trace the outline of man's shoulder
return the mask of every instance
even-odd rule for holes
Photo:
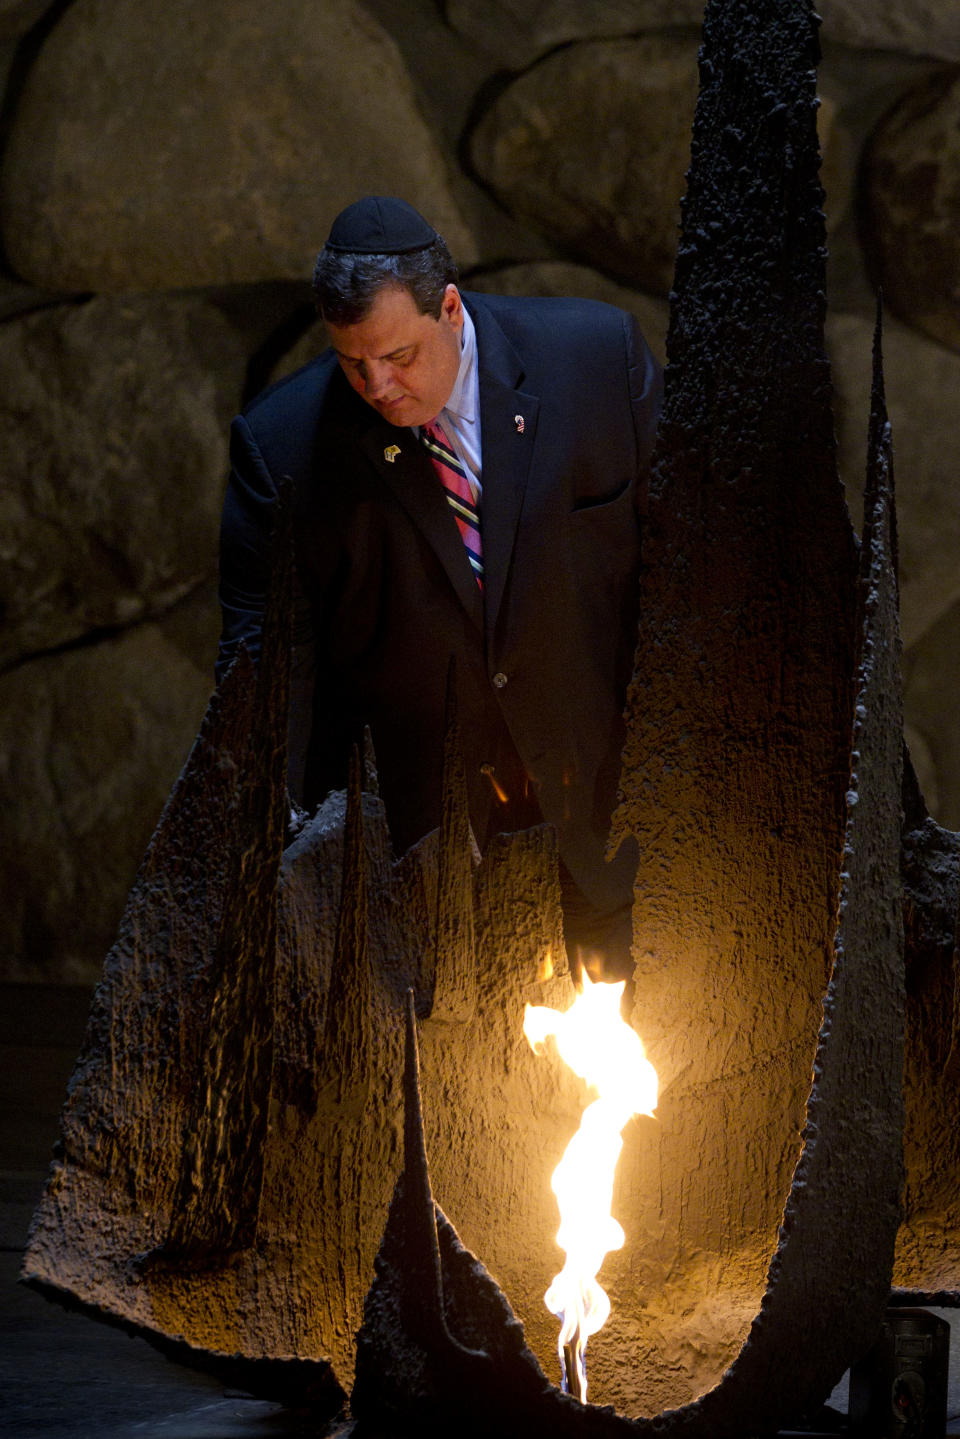
[[[507,330],[512,328],[541,330],[545,326],[555,325],[576,330],[622,333],[624,323],[633,323],[629,313],[603,301],[570,296],[518,296],[484,292],[465,291],[465,298],[472,309],[485,310]]]
[[[255,396],[235,419],[231,431],[231,453],[237,465],[237,456],[245,454],[252,448],[258,453],[272,474],[289,474],[295,481],[314,470],[319,447],[331,444],[331,438],[342,426],[341,407],[338,400],[341,388],[338,378],[342,373],[332,351],[325,351]]]
[[[252,428],[286,422],[289,417],[315,415],[319,418],[322,412],[330,382],[340,370],[332,350],[326,349],[291,373],[281,378],[257,394],[242,410],[244,418]]]
[[[558,393],[565,383],[576,385],[595,379],[600,385],[613,383],[618,374],[627,373],[645,349],[634,319],[628,312],[598,300],[569,297],[522,297],[468,293],[467,300],[475,315],[481,366],[491,363],[496,373],[505,375],[509,369],[508,354],[515,357],[530,386],[548,386]]]
[[[543,371],[554,383],[566,372],[574,379],[582,373],[628,364],[635,347],[636,323],[630,313],[598,300],[573,297],[536,297],[468,293],[467,298],[477,324],[480,357],[503,354],[501,335],[533,381]]]

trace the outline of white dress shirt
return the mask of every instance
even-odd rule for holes
[[[482,492],[481,476],[482,466],[479,403],[478,361],[475,328],[471,317],[464,306],[460,366],[451,394],[437,418],[476,489],[476,500]],[[419,427],[413,427],[419,438]]]

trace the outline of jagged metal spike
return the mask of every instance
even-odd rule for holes
[[[889,532],[889,561],[898,602],[899,598],[899,559],[893,459],[892,430],[887,412],[883,360],[883,309],[882,294],[878,293],[872,355],[871,405],[868,429],[866,480],[864,496],[864,516],[862,546],[869,553],[874,542],[874,532],[878,524],[886,524]],[[861,599],[860,621],[863,617],[864,586],[870,584],[870,573],[861,562],[858,579]],[[862,634],[862,621],[857,631]]]
[[[118,1184],[137,1207],[156,1202],[156,1179],[150,1157],[159,1132],[182,1122],[185,1099],[175,1079],[179,1069],[193,1070],[203,1055],[198,1037],[190,1033],[189,1020],[196,1015],[195,982],[212,964],[221,917],[230,900],[227,882],[231,866],[229,836],[234,832],[237,802],[234,772],[249,742],[254,688],[253,665],[243,646],[211,700],[188,758],[167,802],[133,884],[118,931],[94,998],[85,1038],[61,1118],[65,1162],[109,1188]],[[60,1228],[64,1196],[49,1189],[38,1209],[24,1267],[25,1277],[40,1284],[56,1284],[63,1240]],[[136,1074],[154,1035],[178,1034],[176,1061],[168,1070],[169,1078],[146,1093]],[[166,989],[157,982],[157,974],[177,976]],[[83,1214],[90,1200],[74,1198],[70,1202]],[[102,1136],[128,1136],[126,1147],[112,1137],[104,1143]],[[101,1066],[105,1064],[109,1082],[104,1085]]]
[[[443,777],[441,819],[439,837],[437,907],[432,1019],[465,1021],[474,1014],[476,1006],[476,960],[473,899],[473,868],[466,777],[461,749],[458,717],[455,662],[452,656],[448,670],[443,748]]]
[[[938,826],[929,815],[908,752],[904,757],[902,859],[907,972],[907,1032],[904,1061],[906,1111],[904,1213],[898,1239],[891,1303],[960,1307],[960,1213],[956,1204],[957,1176],[960,1171],[960,1112],[957,1083],[960,1073],[960,835]],[[881,481],[893,488],[892,436],[885,403],[882,357],[882,302],[878,295],[867,482],[867,504],[877,508],[873,496]],[[892,523],[891,546],[896,553],[896,530]],[[869,542],[870,522],[864,524],[864,543]]]
[[[339,1104],[362,1105],[369,1090],[372,1059],[372,983],[370,970],[367,867],[363,809],[363,770],[360,752],[355,746],[350,760],[344,840],[341,894],[337,930],[318,1067],[318,1085],[334,1084]]]
[[[632,1420],[589,1406],[574,1411],[558,1404],[555,1390],[529,1394],[531,1409],[521,1419],[507,1411],[498,1427],[506,1434],[529,1432],[533,1417],[555,1432],[590,1439],[654,1435],[734,1439],[771,1430],[822,1402],[851,1360],[870,1345],[887,1300],[899,1211],[902,1115],[900,1065],[903,1037],[903,946],[899,866],[902,715],[899,694],[896,576],[894,571],[892,467],[877,460],[861,562],[860,589],[864,597],[843,872],[833,971],[826,998],[804,1140],[761,1308],[741,1353],[714,1389],[694,1403],[647,1420]],[[459,1399],[466,1416],[481,1400],[467,1386]]]
[[[825,235],[816,133],[817,20],[806,0],[710,0],[704,18],[700,87],[671,311],[664,407],[655,448],[640,588],[638,658],[628,697],[620,805],[612,839],[634,835],[640,848],[634,914],[634,1021],[662,1081],[658,1234],[643,1235],[622,1263],[637,1284],[650,1265],[669,1277],[620,1334],[647,1352],[655,1373],[660,1335],[691,1350],[709,1328],[702,1351],[717,1367],[693,1360],[674,1387],[665,1373],[651,1403],[716,1382],[736,1345],[758,1340],[749,1327],[763,1300],[772,1242],[791,1188],[835,932],[853,701],[856,551],[837,471],[829,367],[823,347]],[[694,1251],[722,1272],[722,1310],[702,1305]],[[813,1270],[827,1284],[826,1265]]]
[[[404,1077],[404,1168],[394,1194],[358,1341],[356,1381],[352,1397],[353,1413],[362,1420],[416,1424],[417,1432],[500,1433],[506,1436],[536,1432],[539,1405],[546,1401],[550,1431],[562,1439],[573,1432],[562,1421],[571,1417],[565,1397],[551,1392],[542,1371],[524,1344],[522,1328],[494,1281],[471,1253],[464,1249],[451,1225],[433,1199],[423,1130],[414,993],[407,992]],[[483,1348],[465,1345],[451,1330],[450,1318],[484,1341]]]
[[[460,1343],[450,1332],[444,1313],[444,1289],[437,1228],[439,1212],[433,1197],[423,1125],[414,991],[407,990],[404,1071],[404,1149],[403,1194],[411,1261],[408,1290],[423,1338],[431,1343],[437,1358],[455,1354],[461,1359],[486,1360],[488,1356],[481,1350],[474,1350]]]
[[[436,1215],[425,1145],[421,1100],[414,991],[410,989],[407,994],[404,1067],[404,1145],[403,1200],[411,1249],[412,1271],[417,1277],[405,1292],[413,1325],[425,1342],[443,1342],[449,1339],[443,1317],[443,1291],[436,1223]]]
[[[170,1226],[161,1251],[163,1258],[203,1264],[255,1243],[261,1193],[273,1058],[273,1020],[277,933],[277,888],[286,813],[286,748],[292,608],[292,516],[288,491],[279,500],[271,547],[270,570],[249,737],[237,771],[236,822],[225,832],[230,849],[229,874],[211,971],[209,1020],[194,1112],[186,1126],[179,1183]]]
[[[379,783],[376,756],[370,725],[366,725],[363,732],[363,756],[364,774],[363,787],[365,792],[375,796],[379,796]]]
[[[669,884],[663,848],[674,818],[664,814],[661,775],[673,776],[678,833],[696,834],[705,792],[691,782],[686,743],[703,719],[731,725],[739,766],[718,764],[716,731],[706,728],[703,779],[716,824],[743,824],[744,778],[759,788],[754,882],[757,922],[746,938],[753,972],[782,1009],[783,955],[765,952],[777,915],[810,1019],[770,1038],[780,1063],[791,1042],[815,1027],[832,932],[829,892],[836,892],[854,693],[855,556],[835,467],[828,366],[822,351],[824,250],[815,129],[815,25],[810,5],[734,3],[708,4],[693,165],[668,348],[674,369],[655,464],[651,517],[654,590],[649,651],[642,651],[635,685],[648,722],[635,725],[624,773],[650,823],[640,848],[647,851],[649,887],[678,919],[674,957],[691,953],[689,878],[717,880],[692,862]],[[888,527],[881,526],[882,553],[871,555],[875,595],[857,702],[857,770],[846,834],[847,875],[805,1138],[762,1303],[738,1359],[704,1398],[650,1420],[633,1421],[586,1407],[570,1423],[575,1433],[739,1436],[774,1428],[826,1394],[878,1323],[890,1277],[899,1173],[902,957],[898,933],[900,728],[895,657],[896,596]],[[722,957],[729,977],[732,953],[743,958],[744,876],[739,871],[709,895],[701,927],[716,948],[718,916],[737,915]],[[743,166],[743,126],[758,126],[759,164]],[[769,1100],[770,1117],[802,1094],[800,1075]],[[704,705],[704,687],[724,644],[715,709]],[[746,855],[744,834],[717,846],[721,858]],[[640,936],[650,921],[640,883],[637,920]],[[740,685],[748,641],[753,660],[752,685]],[[798,823],[809,849],[799,858],[791,842]],[[809,631],[797,632],[797,598]],[[713,605],[705,631],[697,607]],[[648,742],[649,757],[636,744],[636,729]],[[628,795],[621,824],[633,823]],[[555,1401],[543,1397],[544,1420]]]
[[[888,426],[870,426],[879,443],[873,448],[859,577],[862,623],[835,961],[826,999],[801,1155],[792,1185],[760,1315],[728,1377],[756,1393],[752,1414],[759,1428],[770,1427],[825,1400],[847,1365],[869,1346],[879,1329],[888,1295],[900,1211],[903,1111],[901,1073],[904,1027],[904,977],[900,840],[902,739],[893,485]],[[790,1354],[790,1364],[772,1392],[768,1383],[770,1354]],[[811,1309],[811,1282],[816,1284],[816,1303]]]

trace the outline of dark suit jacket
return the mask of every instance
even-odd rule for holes
[[[438,824],[444,696],[449,657],[456,657],[460,716],[473,826],[481,844],[497,830],[535,821],[539,812],[557,828],[561,858],[591,903],[606,910],[629,897],[629,864],[606,866],[602,857],[619,774],[623,702],[635,646],[639,529],[661,389],[661,373],[630,315],[594,302],[465,295],[477,331],[482,455],[482,533],[486,590],[480,595],[446,500],[412,430],[393,428],[351,390],[329,350],[258,398],[234,423],[221,559],[222,667],[244,636],[255,650],[263,598],[264,554],[278,479],[287,474],[295,485],[297,566],[307,620],[295,654],[298,675],[313,644],[316,656],[313,718],[304,787],[313,802],[344,779],[347,745],[369,724],[396,851]],[[497,800],[485,764],[510,800]]]

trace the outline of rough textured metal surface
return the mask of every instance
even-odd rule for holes
[[[905,776],[902,862],[905,901],[907,1032],[904,1071],[906,1118],[904,1138],[906,1174],[903,1221],[897,1240],[894,1280],[900,1302],[960,1306],[960,1202],[957,1179],[960,1169],[960,967],[958,956],[960,885],[960,835],[939,827],[927,814],[909,764]]]
[[[627,1294],[645,1296],[629,1337],[651,1377],[647,1400],[652,1410],[685,1402],[717,1380],[742,1344],[759,1304],[797,1156],[836,918],[853,700],[856,557],[854,539],[836,470],[829,369],[823,350],[825,256],[815,121],[816,22],[809,5],[792,0],[736,0],[707,6],[690,168],[668,335],[665,404],[656,447],[641,582],[640,629],[615,834],[635,833],[640,849],[634,913],[635,1023],[661,1076],[660,1139],[652,1156],[624,1154],[625,1185],[644,1196],[645,1239],[611,1264],[614,1314],[625,1313]]]
[[[404,1069],[404,1170],[396,1186],[375,1267],[377,1274],[365,1301],[363,1325],[358,1335],[356,1380],[351,1400],[353,1413],[380,1433],[384,1424],[402,1429],[489,1433],[540,1432],[529,1423],[553,1417],[555,1406],[578,1407],[553,1390],[524,1341],[523,1329],[498,1285],[483,1266],[464,1246],[433,1197],[425,1143],[413,995],[409,992]]]
[[[307,1391],[320,1411],[336,1413],[352,1383],[355,1338],[400,1161],[400,1102],[396,1087],[406,988],[413,985],[423,1015],[437,1182],[468,1232],[532,1311],[540,1311],[543,1282],[530,1256],[554,1225],[549,1177],[579,1107],[578,1083],[552,1084],[520,1034],[525,998],[563,1004],[572,997],[569,977],[544,978],[544,955],[563,955],[555,842],[547,828],[501,839],[474,865],[455,730],[448,740],[442,828],[395,863],[382,804],[362,789],[359,757],[347,793],[331,796],[282,855],[283,766],[268,740],[284,731],[283,665],[269,661],[258,672],[281,678],[258,692],[250,664],[241,658],[221,686],[131,895],[121,937],[109,958],[64,1116],[64,1148],[34,1222],[24,1272],[29,1282],[142,1333],[180,1356],[196,1353],[249,1387],[299,1400]],[[552,1321],[544,1312],[531,1326],[550,1352]]]
[[[505,1303],[494,1303],[489,1275],[461,1246],[431,1194],[408,1038],[406,1147],[404,1176],[394,1199],[361,1334],[354,1409],[381,1422],[428,1424],[461,1432],[524,1435],[537,1431],[595,1439],[632,1434],[721,1438],[771,1432],[821,1405],[851,1360],[870,1347],[886,1306],[900,1208],[902,1107],[900,1073],[903,1040],[903,935],[900,872],[901,717],[892,470],[878,369],[871,430],[869,480],[859,583],[860,643],[838,925],[803,1140],[760,1308],[741,1352],[715,1388],[698,1401],[652,1418],[634,1420],[592,1405],[581,1407],[551,1388],[520,1339],[515,1317]]]
[[[878,332],[876,377],[868,456],[868,479],[859,578],[860,645],[835,959],[825,1002],[801,1157],[794,1176],[762,1307],[743,1350],[721,1386],[752,1395],[751,1416],[761,1430],[824,1400],[849,1363],[868,1348],[879,1328],[888,1295],[900,1206],[902,1125],[901,1070],[904,1028],[902,895],[899,870],[902,768],[902,707],[900,691],[892,461],[889,430],[882,401]],[[768,1356],[790,1353],[786,1374],[773,1377]]]
[[[285,819],[284,806],[287,761],[285,716],[289,706],[289,665],[292,564],[289,511],[284,504],[276,536],[271,605],[254,690],[249,740],[242,757],[243,775],[237,790],[236,833],[244,839],[228,851],[222,912],[209,969],[210,1002],[200,1070],[195,1083],[193,1109],[186,1126],[178,1180],[168,1232],[156,1259],[174,1258],[207,1266],[256,1243],[272,1078],[278,875]]]
[[[466,1020],[476,1010],[476,955],[472,897],[471,834],[467,803],[466,775],[460,747],[456,703],[456,667],[451,659],[448,681],[444,746],[444,773],[446,778],[437,853],[437,909],[433,975],[430,984],[430,1011],[435,1019]]]
[[[242,661],[218,695],[148,856],[107,968],[64,1116],[64,1149],[36,1218],[26,1276],[146,1333],[257,1367],[287,1355],[332,1413],[353,1381],[355,1337],[384,1226],[387,1283],[411,1196],[390,1200],[400,1163],[401,1105],[397,1089],[407,989],[421,1017],[424,1135],[434,1186],[419,1195],[434,1225],[448,1333],[462,1346],[508,1355],[520,1414],[564,1433],[745,1435],[824,1393],[879,1318],[892,1260],[900,1118],[896,897],[899,771],[885,426],[871,427],[875,490],[866,536],[865,621],[852,782],[857,583],[853,541],[833,467],[829,380],[821,349],[823,260],[814,123],[815,22],[804,0],[728,0],[708,6],[693,157],[669,346],[667,405],[652,488],[638,669],[631,693],[619,831],[642,841],[636,900],[636,1022],[662,1075],[660,1118],[629,1127],[614,1202],[630,1243],[604,1270],[614,1318],[590,1347],[591,1398],[657,1421],[571,1407],[535,1368],[554,1373],[554,1324],[540,1298],[556,1266],[550,1175],[580,1114],[582,1087],[560,1068],[535,1058],[520,1035],[524,999],[567,1006],[569,976],[546,978],[545,951],[562,958],[555,848],[545,829],[501,839],[474,865],[451,723],[441,830],[395,861],[381,803],[362,788],[358,761],[347,794],[332,796],[281,857],[282,780],[266,735],[282,732],[281,684],[258,697]],[[930,833],[920,813],[908,828],[908,928],[945,994],[954,961],[945,959],[956,838]],[[917,1192],[899,1268],[924,1288],[953,1288],[948,1265],[929,1262],[953,1198],[936,1178],[932,1144],[950,1125],[950,1099],[916,1145]],[[925,1032],[926,990],[918,970],[916,1111],[921,1123],[938,1064],[956,1068],[953,1012]],[[438,1400],[414,1347],[394,1371],[415,1415]],[[482,1361],[447,1356],[440,1327],[440,1377],[469,1402]],[[234,974],[225,971],[226,935],[237,902],[245,906]],[[243,854],[259,856],[263,870],[237,899]],[[206,1038],[215,1004],[227,1022],[211,1054]],[[814,1087],[798,1157],[817,1031]]]
[[[23,1276],[45,1291],[155,1338],[176,1357],[245,1377],[264,1392],[333,1394],[327,1366],[315,1366],[308,1351],[262,1343],[244,1347],[240,1287],[246,1278],[254,1304],[269,1304],[237,1258],[257,1252],[272,1060],[276,897],[284,807],[285,666],[256,676],[242,653],[216,695],[138,874],[93,1003],[87,1033],[62,1114],[60,1147],[30,1235]],[[289,567],[281,541],[268,644],[275,654],[285,651]]]

